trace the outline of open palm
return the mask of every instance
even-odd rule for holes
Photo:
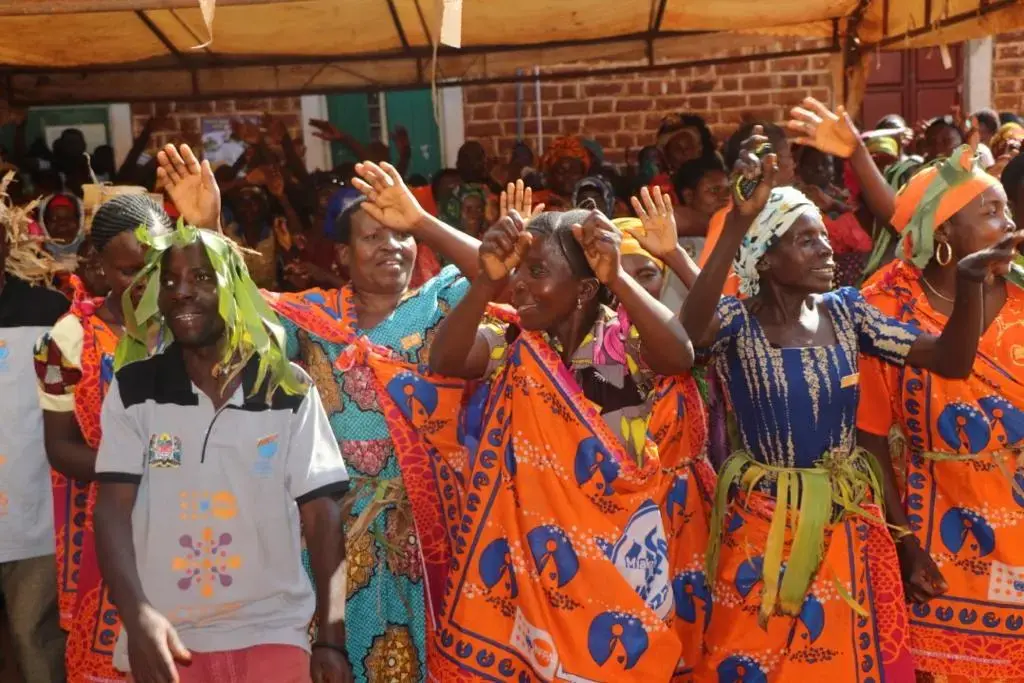
[[[670,196],[662,193],[660,187],[655,186],[653,195],[647,187],[641,189],[640,197],[633,196],[631,203],[642,223],[643,229],[632,233],[643,248],[656,258],[663,258],[674,250],[678,243],[678,231]]]
[[[180,149],[169,143],[157,156],[158,164],[157,173],[159,182],[163,184],[176,208],[186,223],[199,227],[214,230],[220,230],[221,200],[220,191],[209,162],[205,160],[200,163],[188,145],[181,145]]]
[[[363,207],[373,218],[388,228],[402,232],[408,232],[414,229],[424,217],[424,211],[403,180],[395,167],[385,162],[379,165],[372,162],[356,164],[356,173],[361,177],[353,178],[353,185],[363,193],[369,201]]]
[[[811,146],[825,153],[844,158],[852,156],[859,142],[859,132],[843,106],[838,107],[835,113],[829,111],[827,107],[816,99],[808,97],[803,101],[803,106],[794,108],[791,112],[792,119],[787,123],[787,127],[801,136],[794,141],[798,144]]]

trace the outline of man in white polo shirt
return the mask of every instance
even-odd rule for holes
[[[303,372],[284,358],[274,316],[263,304],[239,256],[221,236],[184,226],[151,247],[141,277],[150,283],[117,354],[122,362],[147,355],[145,342],[160,320],[175,341],[163,353],[120,367],[107,395],[102,412],[103,435],[95,466],[99,483],[95,520],[100,566],[125,627],[114,660],[139,682],[296,683],[344,683],[351,675],[344,647],[344,539],[339,509],[334,499],[347,488],[348,476],[317,392]],[[312,561],[316,596],[301,562],[300,520]],[[319,622],[319,640],[310,647],[307,630],[315,609]]]
[[[28,217],[17,209],[0,204],[0,589],[8,619],[14,653],[26,683],[59,683],[65,679],[64,657],[65,637],[59,626],[57,604],[57,576],[53,530],[53,516],[50,471],[44,447],[42,414],[37,397],[33,397],[29,381],[35,375],[33,351],[36,342],[67,310],[70,302],[58,292],[46,287],[57,265],[28,233]],[[0,190],[0,203],[7,198]]]

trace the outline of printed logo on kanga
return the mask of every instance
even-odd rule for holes
[[[165,433],[151,435],[148,449],[148,462],[151,467],[166,468],[176,468],[180,466],[182,455],[182,444],[180,438]]]

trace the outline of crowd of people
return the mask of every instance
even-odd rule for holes
[[[784,125],[751,120],[720,142],[696,115],[670,115],[627,170],[610,166],[591,139],[560,138],[538,159],[524,142],[496,161],[474,140],[460,148],[456,168],[408,178],[409,136],[365,147],[324,120],[310,124],[366,161],[311,173],[280,121],[236,125],[246,150],[237,163],[214,168],[185,145],[168,145],[140,166],[151,125],[119,169],[102,149],[87,157],[81,133],[68,129],[53,147],[16,144],[0,205],[0,380],[6,417],[0,429],[0,589],[13,658],[25,683],[590,681],[951,683],[1024,681],[1024,373],[1024,234],[1013,221],[1024,214],[1024,120],[986,110],[909,125],[895,113],[863,132],[848,113],[808,98]]]

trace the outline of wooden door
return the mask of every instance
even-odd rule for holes
[[[949,47],[950,68],[946,69],[939,48],[926,48],[904,51],[882,52],[872,57],[869,67],[870,71],[860,119],[865,129],[871,129],[885,115],[895,113],[902,115],[911,125],[916,121],[950,113],[950,108],[962,101],[963,79],[963,55],[961,43]]]

